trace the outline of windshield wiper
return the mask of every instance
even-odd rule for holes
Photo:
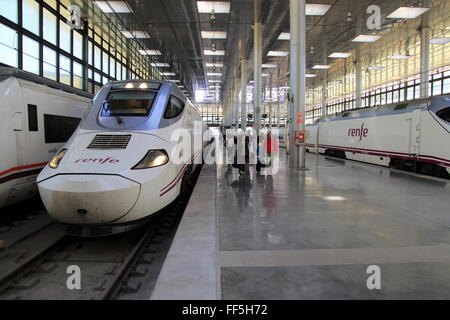
[[[119,125],[123,123],[123,122],[122,118],[118,115],[115,116],[117,121]]]

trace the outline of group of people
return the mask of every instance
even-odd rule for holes
[[[278,154],[279,148],[277,140],[273,136],[271,131],[269,130],[267,134],[263,139],[262,143],[260,143],[259,135],[257,138],[257,144],[252,151],[256,153],[256,170],[259,172],[263,166],[267,165],[271,160],[275,154]],[[246,164],[249,164],[250,154],[250,137],[243,134],[237,137],[234,137],[235,150],[235,154],[233,163],[233,167],[238,168],[241,175],[245,173],[245,168]],[[241,151],[243,146],[245,151],[245,156],[238,153],[239,149]],[[264,156],[266,159],[265,161],[261,161]],[[244,142],[244,146],[240,145]]]

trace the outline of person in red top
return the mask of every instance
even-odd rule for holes
[[[274,153],[278,153],[278,144],[276,140],[272,136],[271,131],[268,131],[267,137],[264,142],[263,147],[263,151],[266,152],[268,157],[271,157],[271,154]]]

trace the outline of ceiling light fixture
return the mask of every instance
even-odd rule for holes
[[[177,75],[173,72],[160,72],[159,74],[162,76],[174,76]]]
[[[436,44],[443,45],[449,42],[450,42],[450,37],[435,37],[430,40],[430,44]]]
[[[145,55],[161,55],[161,52],[158,50],[138,50],[140,54]]]
[[[289,51],[269,51],[267,55],[268,56],[283,57],[289,55]]]
[[[223,68],[223,63],[205,63],[206,68],[207,67],[218,68]]]
[[[107,13],[131,13],[133,12],[126,2],[124,1],[94,1],[95,4],[99,7],[102,12]]]
[[[283,32],[279,35],[278,40],[290,40],[290,33],[288,32]]]
[[[328,65],[321,65],[317,64],[319,65],[315,65],[311,68],[313,69],[322,70],[324,70],[328,69],[332,66]]]
[[[352,40],[352,42],[374,42],[380,39],[383,36],[373,35],[366,35],[362,34],[360,35],[359,35]]]
[[[370,66],[366,68],[366,70],[371,71],[377,71],[382,69],[384,67],[380,66]]]
[[[152,61],[151,66],[154,67],[169,67],[171,66],[167,63],[158,62],[154,63]]]
[[[327,12],[331,7],[331,5],[327,4],[306,4],[305,7],[305,15],[316,16],[321,16],[327,13]]]
[[[347,199],[341,196],[324,196],[323,199],[329,201],[342,201]]]
[[[215,14],[220,13],[230,13],[230,10],[231,2],[227,1],[197,1],[197,6],[199,14],[200,13],[206,13],[210,14],[213,9]]]
[[[226,39],[227,37],[227,32],[225,31],[201,31],[201,37],[205,39]]]
[[[225,55],[225,50],[204,50],[204,55],[217,55],[215,56],[219,55],[221,56]]]
[[[150,37],[148,33],[144,31],[121,31],[122,34],[127,38],[150,38]]]
[[[413,55],[405,54],[406,55],[400,54],[395,54],[397,55],[393,55],[388,57],[389,59],[398,60],[404,60],[408,59]]]
[[[276,64],[262,64],[261,67],[264,68],[276,68],[279,66]]]
[[[429,10],[431,8],[419,7],[400,7],[386,17],[388,18],[393,19],[414,19],[418,17]]]
[[[335,52],[333,53],[327,57],[331,58],[347,58],[351,56],[353,54],[350,52]]]

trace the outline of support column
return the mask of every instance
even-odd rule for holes
[[[266,117],[267,117],[267,112],[266,107],[267,107],[266,98],[266,79],[262,80],[262,101],[263,107],[262,105],[263,111],[263,116],[265,113]],[[265,128],[266,124],[267,118],[262,118],[264,119],[261,121],[263,121],[264,126]]]
[[[361,67],[362,69],[361,58],[361,45],[360,43],[356,43],[356,47],[355,76],[355,107],[358,108],[362,107],[361,103],[362,85],[362,72]],[[360,34],[362,29],[363,19],[364,18],[362,14],[361,13],[358,17],[357,24],[357,34]]]
[[[325,15],[322,30],[322,63],[327,66],[328,53],[327,55],[328,43],[328,39],[326,29],[326,17]],[[322,98],[321,102],[322,110],[322,117],[326,117],[326,110],[327,88],[327,82],[328,70],[324,70],[323,72],[322,83]]]
[[[234,82],[235,81],[231,80],[231,84],[230,86],[231,88],[230,93],[229,104],[229,108],[231,116],[231,126],[234,127],[235,123],[235,116],[234,99],[234,90],[235,90],[234,86]]]
[[[305,4],[305,0],[290,0],[290,29],[291,33],[290,46],[290,93],[291,97],[290,116],[292,119],[292,124],[290,130],[290,152],[289,167],[300,169],[305,169],[305,146],[295,146],[295,141],[294,131],[299,130],[305,130],[305,125],[304,121],[305,115],[305,94],[306,85],[305,81],[306,67],[306,54],[305,50],[306,40],[306,27]],[[298,121],[298,115],[301,115],[300,121]]]
[[[281,106],[280,105],[281,101],[280,88],[280,68],[278,68],[277,79],[278,77],[277,82],[278,82],[277,89],[277,128],[280,129],[280,110]]]
[[[355,107],[357,108],[361,108],[362,106],[361,96],[362,90],[362,84],[361,55],[361,46],[358,42],[358,44],[356,44],[356,60],[355,67],[356,71],[355,78]]]
[[[429,12],[425,12],[421,17],[420,36],[420,98],[427,98],[429,94],[428,95],[429,89],[429,57],[430,47],[429,43],[430,37]],[[423,4],[426,7],[429,1],[425,0]]]
[[[247,121],[246,103],[247,81],[247,67],[246,54],[244,46],[244,41],[242,41],[241,52],[241,128],[245,133]]]
[[[236,64],[235,70],[234,87],[235,87],[233,108],[235,111],[235,128],[238,129],[239,127],[239,111],[240,107],[239,100],[239,84],[238,69]]]
[[[254,92],[254,106],[255,114],[254,125],[256,128],[258,136],[261,123],[261,79],[262,57],[262,28],[261,24],[262,20],[261,13],[261,0],[254,0]]]
[[[273,111],[272,106],[272,100],[273,96],[272,89],[272,73],[270,73],[269,86],[269,91],[270,89],[269,96],[269,128],[272,128],[272,117],[273,113],[271,112]]]

